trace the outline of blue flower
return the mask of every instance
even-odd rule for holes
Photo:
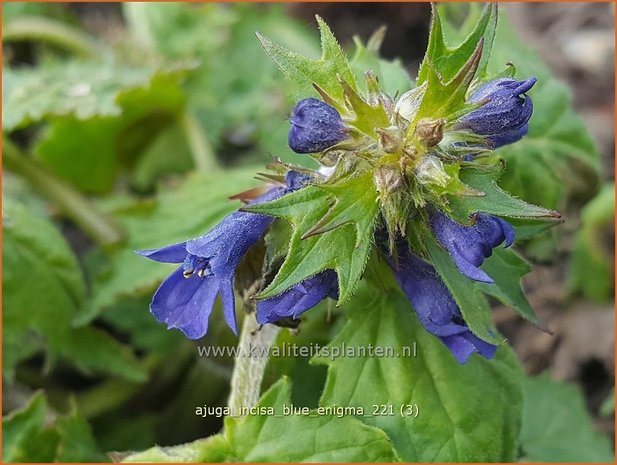
[[[394,272],[394,276],[416,313],[420,322],[426,331],[438,337],[448,348],[460,364],[465,363],[472,353],[476,352],[488,359],[492,358],[496,352],[497,346],[481,340],[470,331],[455,301],[433,267],[424,260],[412,253],[405,242],[399,241],[397,248],[398,257],[396,262],[388,255],[388,260]]]
[[[290,121],[291,125],[288,137],[289,146],[295,153],[315,153],[320,152],[346,139],[348,134],[348,128],[335,108],[315,98],[309,98],[299,101],[294,107]]]
[[[486,102],[479,108],[463,116],[459,121],[459,127],[469,129],[477,134],[486,136],[494,148],[499,147],[517,141],[527,133],[528,127],[527,123],[531,117],[533,110],[532,99],[524,93],[533,87],[537,80],[536,78],[531,78],[521,81],[509,78],[501,78],[489,82],[481,86],[470,96],[469,101],[473,103]]]
[[[230,328],[237,334],[237,325],[235,313],[235,300],[233,286],[235,270],[245,254],[265,233],[272,222],[272,217],[244,211],[236,211],[226,217],[210,231],[198,238],[158,249],[138,251],[138,254],[156,261],[170,263],[182,263],[180,267],[164,280],[154,295],[150,308],[157,320],[167,324],[169,329],[178,327],[188,338],[197,339],[206,335],[210,315],[217,296],[221,295],[225,320]],[[287,187],[275,187],[253,200],[250,204],[266,203],[303,186],[308,180],[308,176],[291,171],[286,176]]]
[[[469,226],[460,225],[438,210],[430,212],[430,226],[438,241],[448,252],[461,272],[466,276],[477,281],[489,283],[495,282],[479,267],[492,253],[492,249],[505,241],[505,247],[509,247],[513,243],[515,236],[514,228],[506,221],[490,214],[477,213],[472,220],[473,224]]]
[[[279,295],[273,298],[258,301],[256,306],[257,322],[261,324],[274,323],[286,317],[290,317],[297,319],[300,314],[312,308],[327,297],[338,299],[338,281],[335,271],[329,269],[305,280]]]

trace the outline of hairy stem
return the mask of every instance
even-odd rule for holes
[[[250,408],[256,405],[259,398],[261,384],[268,359],[268,354],[280,330],[279,326],[271,325],[266,325],[259,329],[259,325],[256,321],[254,312],[245,315],[238,344],[238,351],[235,362],[231,383],[231,392],[228,404],[232,415],[242,415],[241,407]]]
[[[50,200],[89,235],[94,241],[103,246],[113,245],[123,239],[123,235],[121,231],[111,218],[101,212],[77,190],[52,173],[41,163],[25,154],[12,142],[7,137],[3,137],[2,142],[3,151],[2,156],[3,166],[24,178],[46,198]]]
[[[58,21],[40,17],[23,16],[12,20],[3,28],[2,35],[2,39],[6,42],[11,41],[28,40],[46,42],[64,48],[84,57],[89,58],[96,57],[99,53],[99,49],[96,43],[87,35],[76,29],[66,25]]]

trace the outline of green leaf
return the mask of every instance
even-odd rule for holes
[[[205,439],[201,439],[191,443],[170,447],[154,447],[145,451],[127,455],[122,459],[122,463],[142,463],[146,462],[155,463],[197,463],[201,462],[218,463],[227,461],[230,456],[229,446],[223,435],[219,434]]]
[[[487,3],[474,28],[460,45],[452,48],[446,44],[440,11],[436,6],[433,10],[429,42],[425,56],[419,70],[416,85],[421,85],[428,80],[431,73],[431,67],[438,73],[445,82],[452,80],[459,71],[472,56],[480,40],[484,38],[484,45],[478,68],[478,75],[483,74],[489,58],[497,25],[497,3]]]
[[[364,76],[367,71],[372,71],[378,79],[381,86],[387,95],[394,96],[401,95],[412,88],[413,84],[407,71],[399,59],[390,61],[379,57],[379,49],[386,32],[385,26],[372,33],[374,34],[369,38],[367,45],[363,44],[359,37],[354,36],[355,52],[351,60],[350,65],[356,77],[356,81],[363,92],[368,92]]]
[[[120,111],[116,116],[93,116],[85,119],[74,116],[54,116],[34,147],[34,153],[57,174],[70,182],[81,191],[101,194],[109,192],[112,188],[121,164],[130,165],[157,139],[156,135],[164,128],[174,124],[184,107],[186,99],[180,87],[179,74],[156,73],[142,85],[119,90],[114,100]],[[175,164],[171,172],[187,167],[187,163],[182,164],[177,149],[165,152],[167,164]],[[147,188],[157,179],[149,172],[150,176],[142,182],[142,187]],[[183,139],[176,147],[182,147]],[[193,164],[189,161],[188,168]]]
[[[362,275],[367,261],[372,239],[374,222],[377,212],[377,193],[372,182],[372,174],[369,172],[351,179],[344,179],[332,185],[309,186],[269,203],[250,207],[246,210],[283,218],[292,224],[293,232],[287,257],[273,281],[256,297],[263,299],[278,295],[292,286],[326,269],[333,269],[337,272],[339,285],[339,306],[351,297]]]
[[[310,415],[291,414],[283,415],[283,406],[291,407],[291,386],[287,378],[283,378],[266,392],[256,407],[262,409],[262,413],[243,417],[226,417],[224,433],[188,444],[171,448],[156,448],[124,458],[124,462],[142,462],[146,461],[163,462],[363,462],[391,462],[397,459],[392,449],[392,444],[383,431],[363,424],[355,418],[318,414],[314,409]]]
[[[81,191],[93,193],[100,193],[107,192],[112,188],[115,174],[115,147],[114,140],[118,130],[118,119],[108,117],[102,118],[98,117],[82,120],[72,117],[56,118],[45,132],[35,148],[35,154],[45,162],[57,174],[68,180]]]
[[[341,104],[344,102],[343,91],[337,76],[348,82],[353,89],[357,90],[355,78],[347,59],[327,24],[320,17],[316,16],[321,38],[322,56],[317,60],[300,55],[284,48],[258,33],[257,36],[268,56],[272,59],[285,75],[307,89],[316,84]]]
[[[119,93],[126,89],[146,86],[155,73],[174,74],[184,70],[188,66],[182,66],[164,71],[143,67],[126,67],[107,62],[101,63],[84,61],[58,64],[51,64],[44,67],[13,70],[8,68],[3,69],[3,128],[8,132],[40,121],[52,116],[72,116],[81,120],[97,116],[101,117],[118,116],[121,112],[121,108],[116,99]]]
[[[426,234],[424,238],[431,262],[437,271],[459,307],[464,318],[472,333],[481,339],[493,344],[499,344],[503,342],[503,337],[500,337],[492,322],[492,312],[481,290],[474,281],[461,274],[446,250],[437,243],[435,239]]]
[[[3,418],[3,442],[2,459],[4,463],[11,462],[96,462],[105,461],[105,457],[99,451],[88,423],[75,412],[58,418],[49,410],[44,396],[40,392],[35,395],[27,406],[20,410],[15,411]]]
[[[613,296],[614,282],[614,250],[613,246],[615,210],[615,191],[614,182],[604,186],[598,195],[584,207],[581,213],[582,224],[576,233],[567,286],[569,292],[573,294],[579,292],[583,295],[596,301],[606,301]]]
[[[367,286],[362,288],[346,308],[349,320],[337,338],[331,342],[330,347],[377,347],[392,348],[394,356],[378,357],[374,356],[338,357],[334,361],[324,357],[315,361],[329,365],[328,377],[320,405],[364,406],[367,411],[361,421],[385,431],[391,439],[398,455],[406,462],[512,462],[520,425],[521,394],[520,389],[520,366],[508,346],[499,346],[494,360],[486,360],[474,354],[465,365],[459,365],[446,347],[434,336],[423,330],[406,299],[397,291]],[[418,407],[418,417],[400,417],[400,405],[413,405]],[[374,415],[374,406],[393,405],[395,415]],[[412,348],[415,344],[417,355],[405,355],[405,348]]]
[[[158,265],[142,257],[135,254],[136,250],[156,248],[194,238],[204,234],[225,216],[240,206],[235,203],[228,202],[226,198],[258,184],[253,178],[255,168],[243,170],[228,171],[223,175],[218,174],[206,175],[194,172],[179,188],[162,191],[153,202],[137,202],[115,212],[115,218],[127,232],[128,239],[121,249],[110,252],[108,269],[98,270],[100,274],[95,278],[93,297],[88,310],[75,322],[83,324],[117,301],[118,297],[151,294],[161,280],[173,271],[174,266],[162,264]]]
[[[499,247],[493,250],[492,256],[485,260],[482,269],[495,281],[493,284],[483,283],[476,283],[485,293],[493,296],[506,305],[514,309],[523,317],[540,329],[548,331],[547,327],[537,316],[528,301],[521,287],[521,278],[531,270],[531,265],[513,250]]]
[[[383,432],[375,428],[364,425],[355,418],[347,417],[339,418],[328,415],[321,415],[313,411],[314,416],[309,417],[294,415],[280,417],[264,416],[249,416],[241,419],[228,417],[225,422],[225,435],[231,446],[232,456],[241,461],[254,462],[280,461],[282,457],[289,462],[390,462],[395,460],[391,442]],[[272,406],[275,413],[282,414],[283,405],[291,405],[291,385],[284,377],[265,394],[258,405],[264,407]]]
[[[5,214],[3,218],[3,262],[6,267],[3,276],[3,324],[5,330],[3,340],[3,373],[11,377],[16,364],[21,360],[44,348],[51,359],[59,355],[71,361],[85,372],[112,373],[133,380],[143,380],[145,375],[132,353],[102,331],[86,328],[76,330],[72,328],[72,320],[80,314],[85,301],[85,284],[77,261],[65,240],[52,224],[43,218],[34,216],[26,209],[11,202],[4,202]]]
[[[485,194],[481,196],[449,196],[452,217],[462,223],[468,223],[472,214],[478,212],[514,218],[523,218],[549,220],[555,221],[560,219],[559,213],[523,201],[504,191],[496,184],[503,171],[503,165],[499,163],[491,166],[462,166],[459,174],[461,181],[474,190]]]
[[[522,42],[509,24],[503,8],[500,14],[500,22],[488,70],[495,73],[504,68],[506,62],[514,62],[518,78],[538,77],[538,82],[529,93],[534,103],[534,112],[529,124],[529,134],[519,142],[502,148],[497,152],[507,161],[507,169],[499,183],[503,188],[527,201],[554,209],[565,209],[570,198],[589,198],[594,195],[598,187],[599,156],[592,139],[582,120],[574,111],[570,91],[562,82],[558,81],[533,49]]]
[[[522,461],[529,462],[599,462],[614,463],[614,454],[609,439],[595,430],[580,390],[575,386],[551,380],[547,374],[536,377],[526,378],[523,383],[524,410],[520,444],[522,452]]]

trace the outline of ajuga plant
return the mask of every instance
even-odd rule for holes
[[[560,214],[523,201],[499,188],[499,177],[508,166],[493,150],[525,138],[533,111],[534,76],[517,76],[514,64],[503,63],[503,72],[488,74],[487,65],[497,23],[497,5],[487,4],[470,34],[456,48],[445,44],[441,16],[434,9],[429,44],[412,89],[395,95],[386,94],[375,70],[367,68],[363,76],[356,75],[327,25],[318,17],[323,53],[318,61],[296,54],[258,34],[262,46],[286,76],[300,84],[299,99],[290,113],[288,143],[299,159],[310,156],[316,168],[273,161],[261,187],[237,195],[245,204],[201,237],[161,248],[138,252],[152,260],[179,264],[154,295],[150,311],[171,329],[180,329],[188,338],[197,339],[207,334],[209,318],[224,318],[233,332],[238,333],[233,279],[244,258],[266,237],[261,273],[249,293],[251,305],[246,306],[260,325],[301,325],[302,315],[325,299],[332,299],[342,311],[357,298],[358,287],[371,286],[372,293],[397,293],[408,301],[406,312],[414,313],[422,328],[440,344],[421,347],[422,352],[439,351],[442,343],[460,366],[452,377],[462,376],[474,357],[489,365],[501,345],[507,344],[493,327],[487,295],[500,298],[537,326],[543,328],[522,294],[519,279],[527,263],[511,249],[521,237],[559,223]],[[222,302],[223,315],[211,315],[218,295]],[[472,376],[451,383],[473,383]],[[411,459],[427,456],[418,453],[405,455]],[[459,459],[483,457],[473,454]]]
[[[267,257],[285,256],[283,263],[266,260],[261,289],[253,295],[258,323],[267,324],[288,318],[295,319],[325,298],[336,299],[340,307],[351,299],[367,268],[379,260],[386,262],[425,329],[445,343],[462,364],[475,352],[489,359],[495,354],[497,335],[475,326],[477,308],[464,308],[453,298],[436,258],[447,251],[456,270],[465,278],[499,287],[513,283],[497,283],[481,266],[497,247],[512,247],[521,219],[544,220],[554,224],[560,214],[522,201],[501,190],[496,183],[505,165],[492,150],[525,137],[533,109],[531,91],[537,79],[532,76],[515,78],[512,64],[500,75],[488,76],[485,70],[492,39],[490,27],[495,20],[494,7],[488,7],[473,34],[454,50],[443,42],[439,16],[434,15],[429,48],[418,75],[415,88],[399,96],[386,95],[373,71],[368,69],[360,85],[325,22],[317,18],[322,34],[323,57],[316,61],[294,54],[259,35],[265,50],[289,78],[312,85],[318,96],[301,98],[290,113],[289,147],[300,156],[313,158],[318,164],[317,170],[275,162],[262,187],[240,195],[246,204],[199,238],[158,249],[138,252],[154,261],[178,263],[180,268],[166,279],[155,294],[150,309],[157,319],[195,339],[205,336],[215,299],[222,296],[224,317],[232,331],[237,332],[234,292],[234,272],[251,247],[264,237],[274,222],[286,222],[292,231],[277,230],[288,239],[276,241],[281,250],[266,250]]]

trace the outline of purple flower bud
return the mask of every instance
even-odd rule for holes
[[[460,364],[465,363],[472,353],[476,352],[488,359],[492,358],[496,351],[497,347],[480,339],[470,331],[455,301],[433,267],[428,263],[410,251],[406,243],[401,241],[398,245],[398,267],[394,262],[388,255],[388,260],[394,272],[396,280],[416,312],[420,322],[426,331],[438,337],[448,348]]]
[[[537,80],[536,78],[531,78],[521,81],[509,78],[501,78],[489,82],[478,88],[468,100],[472,103],[488,102],[479,108],[463,116],[459,122],[459,127],[469,129],[477,134],[488,136],[494,147],[498,147],[518,140],[527,133],[527,124],[532,114],[533,108],[532,99],[524,93],[533,87]]]
[[[495,135],[488,136],[488,140],[490,141],[491,147],[495,149],[518,141],[528,133],[528,123],[519,128],[499,134]]]
[[[315,98],[309,98],[299,101],[294,107],[290,121],[292,125],[288,137],[289,146],[295,153],[315,153],[320,152],[346,139],[348,134],[348,128],[335,108]]]
[[[337,276],[334,270],[329,269],[305,280],[279,295],[273,298],[262,300],[257,302],[256,310],[257,314],[257,322],[261,324],[273,323],[287,317],[291,317],[295,319],[304,312],[310,309],[327,297],[338,299],[338,283]]]
[[[448,251],[461,273],[473,280],[489,283],[495,282],[479,267],[491,254],[493,248],[505,241],[505,247],[509,247],[513,243],[515,236],[514,228],[506,221],[495,216],[481,213],[476,214],[475,223],[470,226],[464,226],[454,221],[440,211],[435,210],[430,215],[430,225],[435,236],[441,245]]]
[[[225,320],[230,328],[237,334],[237,327],[233,286],[235,270],[246,252],[263,236],[273,220],[272,217],[250,212],[236,211],[226,217],[210,231],[198,238],[158,249],[138,251],[137,253],[153,260],[161,262],[183,264],[164,281],[154,295],[150,308],[157,320],[167,324],[169,329],[178,327],[188,338],[197,339],[206,334],[210,315],[217,296],[221,295]],[[254,200],[250,204],[266,203],[303,186],[309,180],[308,176],[290,171],[286,176],[287,188],[279,187],[273,188]]]

